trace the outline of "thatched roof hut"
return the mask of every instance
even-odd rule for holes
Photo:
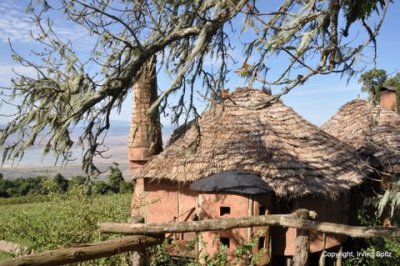
[[[340,108],[336,114],[322,126],[323,130],[347,144],[355,148],[359,153],[365,157],[369,157],[376,158],[381,166],[383,166],[385,171],[392,173],[400,173],[400,115],[395,112],[379,106],[373,106],[364,100],[357,99],[349,102]]]
[[[222,171],[239,170],[258,175],[273,189],[278,196],[298,197],[314,193],[330,198],[336,198],[341,193],[346,192],[353,186],[360,184],[363,180],[363,176],[360,170],[361,164],[352,148],[332,137],[304,119],[290,108],[279,102],[263,109],[248,108],[242,106],[251,106],[268,100],[271,96],[261,91],[255,90],[237,90],[221,103],[206,111],[198,121],[198,126],[194,123],[175,141],[165,148],[163,152],[155,157],[142,168],[137,177],[142,178],[165,179],[180,182],[190,182]]]

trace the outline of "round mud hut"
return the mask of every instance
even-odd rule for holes
[[[374,166],[388,175],[400,173],[400,115],[396,112],[380,105],[375,106],[364,100],[358,99],[349,102],[340,108],[337,113],[322,126],[323,130],[343,142],[355,148],[360,155]]]
[[[350,214],[348,193],[352,187],[360,185],[363,181],[363,173],[365,165],[361,162],[353,148],[331,136],[304,119],[290,108],[279,102],[270,105],[271,96],[263,91],[250,89],[239,89],[230,94],[226,94],[221,102],[210,107],[201,117],[172,136],[170,142],[163,151],[144,165],[136,175],[136,185],[132,203],[132,213],[143,215],[146,223],[172,222],[209,219],[223,217],[239,217],[257,215],[290,213],[299,208],[305,208],[316,211],[320,221],[347,223]],[[296,229],[291,228],[267,230],[269,228],[249,228],[226,231],[201,233],[201,243],[207,243],[204,247],[210,255],[215,254],[221,243],[233,250],[241,243],[245,243],[257,235],[259,240],[255,251],[261,251],[265,264],[271,258],[277,261],[285,261],[295,254]],[[311,233],[310,252],[315,254],[323,250],[342,245],[343,238],[336,235],[315,233]],[[195,233],[168,236],[182,242],[189,241],[195,238]]]

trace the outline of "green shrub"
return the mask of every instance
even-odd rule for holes
[[[30,195],[47,195],[50,193],[64,193],[70,190],[78,189],[85,190],[85,195],[100,194],[102,195],[110,193],[127,193],[133,191],[133,183],[125,181],[121,171],[116,163],[113,163],[113,165],[109,167],[109,173],[105,181],[80,175],[74,176],[69,180],[67,179],[59,173],[52,178],[41,176],[25,178],[18,178],[14,180],[10,180],[4,179],[2,175],[0,177],[0,198],[14,197],[18,197]]]
[[[120,191],[120,186],[123,181],[124,183],[124,179],[121,171],[118,167],[118,165],[117,163],[113,163],[113,164],[114,165],[109,167],[108,184],[111,191],[115,193],[119,193]]]
[[[11,197],[9,189],[11,189],[13,186],[13,182],[9,180],[3,179],[3,176],[1,176],[0,181],[0,197]]]
[[[134,189],[134,187],[133,182],[131,182],[123,181],[122,183],[121,181],[120,188],[120,193],[132,193]]]
[[[377,237],[375,238],[365,239],[363,242],[363,246],[359,252],[368,255],[366,256],[359,256],[349,257],[344,260],[345,265],[351,266],[356,265],[386,266],[387,265],[397,265],[400,260],[400,239],[396,238],[381,238]],[[361,224],[361,225],[373,227],[376,226],[381,226],[381,221],[375,215],[371,215],[365,208],[358,210],[358,218]],[[397,215],[391,219],[397,226],[400,222]],[[384,252],[389,252],[386,254],[382,253]],[[373,255],[375,257],[369,257]]]
[[[59,173],[55,176],[54,175],[53,182],[54,186],[52,192],[63,193],[67,191],[69,186],[69,180],[68,180],[63,176]]]
[[[107,194],[111,191],[110,187],[106,182],[101,180],[102,181],[99,181],[95,182],[94,187],[95,185],[95,193],[99,195],[103,195]]]

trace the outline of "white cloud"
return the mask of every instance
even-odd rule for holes
[[[4,1],[0,1],[0,12],[2,15],[0,18],[0,42],[4,43],[8,43],[9,39],[14,44],[18,43],[25,44],[36,42],[31,38],[31,32],[35,35],[39,33],[39,29],[37,28],[29,15],[25,13],[26,4],[6,0]],[[52,16],[51,18],[54,22],[53,30],[57,33],[60,38],[65,41],[69,40],[76,43],[79,48],[87,48],[94,43],[88,36],[89,35],[85,29],[76,25],[66,21],[63,17],[58,17]]]
[[[23,74],[27,76],[33,77],[36,73],[36,72],[33,68],[29,67],[25,67],[20,65],[14,64],[8,64],[10,65],[4,64],[0,64],[0,87],[6,87],[10,85],[11,83],[11,78],[16,77],[16,73]]]

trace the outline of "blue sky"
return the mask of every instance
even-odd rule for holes
[[[283,98],[284,103],[291,107],[305,118],[315,124],[320,125],[333,115],[337,109],[348,101],[360,96],[366,98],[366,94],[361,94],[360,86],[357,82],[358,77],[353,78],[348,84],[346,77],[342,78],[338,75],[331,75],[329,76],[318,76],[313,78],[302,86],[297,88],[288,95]],[[10,38],[15,49],[25,55],[30,56],[29,49],[34,48],[36,44],[30,40],[29,33],[32,24],[24,12],[25,6],[29,1],[2,0],[0,3],[0,35],[0,86],[7,86],[11,77],[13,76],[13,69],[19,72],[23,71],[28,73],[32,70],[22,68],[11,61],[11,52],[8,43],[8,38]],[[382,28],[380,34],[377,39],[378,45],[377,67],[386,69],[388,73],[400,71],[398,62],[400,62],[400,53],[398,49],[400,42],[400,34],[397,33],[400,26],[400,17],[398,13],[400,5],[396,0],[389,10]],[[62,23],[61,18],[56,18],[57,31],[63,38],[72,40],[78,43],[78,47],[82,55],[87,55],[87,44],[91,41],[86,37],[86,33],[73,25]],[[131,110],[131,96],[128,96],[127,100],[123,106],[121,114],[114,112],[111,119],[129,121]],[[245,83],[239,78],[233,78],[226,86],[232,89]],[[168,87],[169,80],[163,76],[160,76],[158,82],[162,89]],[[373,68],[373,64],[365,64],[367,70]],[[0,122],[4,122],[6,118],[0,117]],[[169,123],[165,119],[164,123]]]

